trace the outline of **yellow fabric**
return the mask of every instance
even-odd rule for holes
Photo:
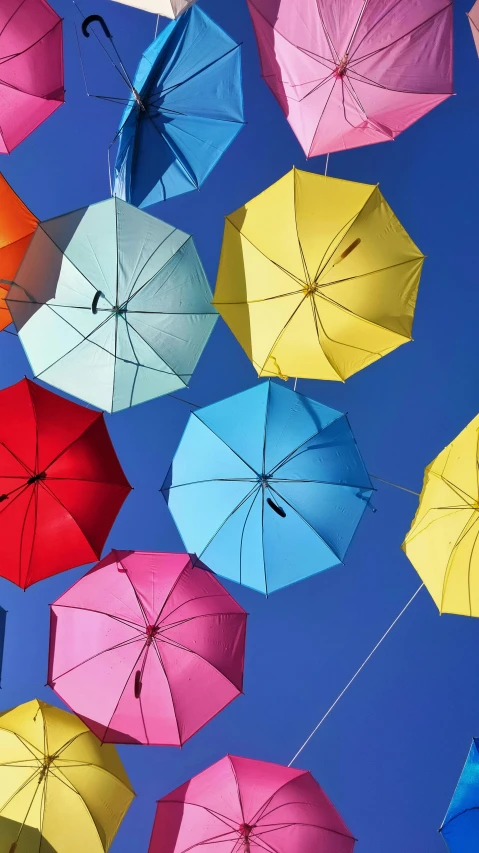
[[[424,257],[399,222],[376,186],[340,180],[294,169],[243,207],[227,217],[215,293],[213,302],[261,376],[343,380],[410,340],[420,275]]]
[[[134,796],[132,788],[115,747],[102,744],[76,716],[35,700],[0,714],[0,853],[101,853],[108,850]]]
[[[479,495],[478,464],[479,414],[437,457],[426,469],[424,482],[416,515],[402,547],[428,589],[440,612],[479,617]]]

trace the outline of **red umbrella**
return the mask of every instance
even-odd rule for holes
[[[0,392],[0,575],[24,588],[38,581],[66,570],[98,559],[113,523],[131,488],[123,472],[110,439],[102,414],[67,400],[26,379]]]

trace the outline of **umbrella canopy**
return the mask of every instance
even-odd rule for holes
[[[131,488],[120,466],[101,414],[69,401],[25,379],[15,385],[0,391],[0,540],[2,544],[0,567],[0,575],[24,588],[38,581],[76,566],[99,559],[103,546],[118,513]]]
[[[195,367],[217,319],[216,309],[211,306],[211,292],[191,236],[113,197],[108,200],[41,223],[37,229],[7,297],[7,303],[34,374],[57,388],[107,411],[117,411],[187,386]]]
[[[345,415],[269,380],[246,391],[191,414],[162,490],[187,549],[196,553],[218,574],[263,592],[268,593],[341,563],[357,526],[372,494],[372,486]]]
[[[114,551],[58,599],[51,607],[49,684],[103,742],[181,745],[242,692],[246,614],[214,576],[187,554],[178,554]]]
[[[478,53],[479,55],[479,0],[477,1],[472,8],[468,14],[468,16],[475,44]]]
[[[77,717],[36,699],[0,714],[0,853],[101,853],[108,850],[135,794],[115,748],[103,745]]]
[[[155,14],[164,16],[168,18],[175,19],[193,5],[196,0],[117,0],[117,2],[121,2],[126,4]]]
[[[479,414],[433,461],[426,469],[417,512],[402,547],[429,591],[440,612],[479,617],[479,496],[478,467],[479,461],[478,444]]]
[[[38,220],[23,203],[4,178],[0,173],[0,332],[11,322],[11,316],[5,301],[9,285],[18,269],[38,224]]]
[[[243,126],[243,107],[240,47],[225,32],[197,7],[193,6],[175,22],[168,25],[144,53],[133,82],[135,92],[125,110],[120,125],[118,150],[115,167],[115,195],[140,207],[146,207],[170,197],[199,188]]]
[[[258,0],[247,0],[259,48],[263,76],[282,108],[307,157],[394,139],[400,133],[452,94],[452,3],[447,0],[422,0],[418,2],[401,3],[395,0]]]
[[[303,853],[352,853],[355,841],[339,814],[325,793],[309,772],[260,761],[231,756],[227,756],[157,802],[156,817],[148,853],[183,853],[205,849],[213,853]]]
[[[1,101],[0,116],[0,153],[9,153],[57,109],[64,101],[63,45],[62,38],[62,20],[45,0],[2,0],[0,7],[0,97]]]
[[[450,853],[476,853],[479,848],[479,739],[473,739],[471,747],[462,773],[440,830],[447,845]]]
[[[424,257],[401,225],[376,186],[334,179],[294,169],[247,204],[226,218],[214,303],[261,376],[300,377],[316,379],[343,380],[410,340],[416,299]]]

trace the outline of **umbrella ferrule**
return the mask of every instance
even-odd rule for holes
[[[338,64],[334,70],[334,75],[338,78],[343,77],[347,70],[349,60],[349,56],[346,52],[343,57]]]
[[[42,472],[34,475],[28,479],[27,484],[28,485],[33,485],[39,481],[46,479],[47,475],[45,471]]]

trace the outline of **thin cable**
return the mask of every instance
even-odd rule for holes
[[[155,33],[154,38],[156,39],[157,37],[159,25],[160,20],[160,16],[158,13],[157,17],[155,29]]]
[[[329,153],[327,153],[326,157],[325,170],[324,175],[327,176],[328,167],[329,159]]]
[[[296,378],[295,377],[294,386],[294,391],[296,391],[297,383],[298,379]]]
[[[364,661],[327,711],[302,745],[288,765],[289,768],[293,764],[310,741],[338,703],[361,672],[385,639],[412,603],[424,586],[423,582],[415,592],[389,627]]]
[[[387,480],[381,478],[371,474],[368,474],[371,478],[400,490],[416,496],[420,498],[420,493],[409,489]]]

